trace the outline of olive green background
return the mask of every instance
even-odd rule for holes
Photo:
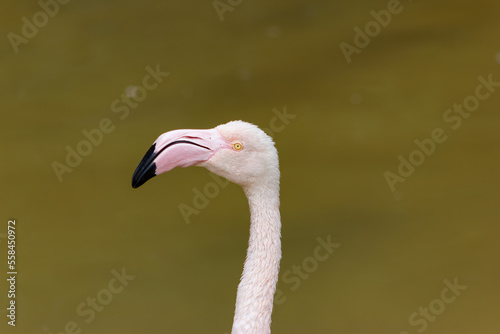
[[[246,251],[249,219],[248,206],[241,188],[232,184],[222,187],[187,225],[178,208],[182,204],[192,206],[196,189],[201,191],[214,179],[202,168],[177,169],[149,181],[139,189],[131,189],[131,176],[140,159],[160,133],[179,128],[209,128],[238,118],[269,129],[275,123],[273,136],[280,154],[283,255],[279,288],[287,300],[273,309],[273,333],[420,333],[426,320],[425,333],[498,333],[500,234],[498,221],[500,86],[455,130],[442,118],[447,110],[475,93],[479,75],[500,82],[499,1],[401,1],[402,11],[347,63],[339,44],[354,44],[355,26],[362,28],[374,18],[369,12],[387,9],[387,1],[240,1],[220,19],[211,1],[71,1],[15,52],[6,34],[21,34],[23,16],[31,19],[41,8],[36,1],[5,2],[1,11],[1,112],[2,161],[0,241],[0,333],[62,333],[75,321],[81,333],[230,333],[236,291]],[[392,192],[383,174],[387,171],[397,173],[400,154],[407,159],[417,147],[413,140],[429,138],[434,128],[442,128],[448,138]],[[17,219],[17,327],[7,326],[6,227],[9,218]],[[58,179],[51,164],[65,162],[68,146],[74,149],[85,137],[81,131],[94,129],[107,117],[115,127],[75,168]],[[125,92],[135,94],[150,66],[171,74],[122,120],[110,105]],[[91,321],[77,313],[77,306],[97,296],[113,298]],[[123,270],[136,277],[117,294],[106,292],[114,271]],[[314,260],[317,238],[329,238],[340,245],[325,261]],[[446,281],[456,280],[467,287],[451,304],[439,302]],[[412,314],[431,305],[438,314],[431,322],[418,314],[419,325],[409,323]],[[293,117],[286,125],[272,120],[285,109]],[[301,278],[291,270],[306,264],[311,272]]]

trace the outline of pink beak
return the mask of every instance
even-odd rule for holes
[[[133,188],[139,187],[152,177],[171,170],[176,167],[186,167],[195,165],[208,160],[219,150],[223,148],[228,148],[229,146],[216,129],[210,129],[206,130],[175,130],[161,134],[144,156],[133,174],[132,183]]]

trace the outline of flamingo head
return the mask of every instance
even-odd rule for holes
[[[259,182],[270,182],[279,179],[278,156],[273,140],[263,131],[253,124],[241,121],[233,121],[211,129],[197,130],[174,130],[160,135],[147,152],[133,174],[132,187],[137,188],[153,177],[171,170],[176,167],[200,166],[206,168],[212,172],[242,186],[247,186]]]

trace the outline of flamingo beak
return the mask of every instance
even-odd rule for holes
[[[137,188],[153,177],[160,174],[171,170],[176,167],[187,167],[199,164],[210,159],[217,151],[223,148],[228,148],[229,146],[216,129],[210,129],[206,130],[175,130],[161,134],[146,153],[133,174],[132,181],[132,187]]]

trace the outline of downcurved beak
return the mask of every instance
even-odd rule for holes
[[[151,147],[146,153],[133,174],[132,181],[132,187],[137,188],[153,177],[177,167],[186,167],[193,166],[208,160],[220,149],[230,147],[215,128],[207,130],[176,130],[164,133],[158,137]]]

